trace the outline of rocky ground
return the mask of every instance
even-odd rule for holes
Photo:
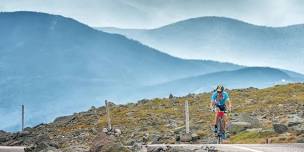
[[[190,94],[184,97],[173,97],[161,99],[143,100],[137,102],[124,105],[117,105],[110,103],[113,128],[120,129],[121,133],[120,137],[101,131],[106,125],[106,112],[105,107],[93,108],[85,112],[76,113],[70,116],[66,116],[57,118],[52,123],[46,124],[41,124],[32,128],[26,128],[23,132],[11,133],[0,131],[0,145],[12,146],[23,145],[29,146],[25,151],[45,151],[49,150],[54,151],[75,152],[92,151],[128,151],[133,148],[134,151],[138,145],[143,143],[152,144],[160,144],[165,143],[169,144],[182,143],[214,143],[215,139],[210,129],[210,123],[213,116],[208,108],[210,99],[210,93],[204,93],[200,94]],[[231,137],[224,142],[231,143],[264,143],[267,141],[273,143],[304,143],[304,83],[298,83],[296,84],[282,85],[264,89],[257,89],[253,88],[232,90],[228,90],[231,96],[233,103],[233,110],[230,115],[231,119],[231,124],[230,131]],[[191,134],[184,137],[184,103],[187,99],[190,105],[190,122]],[[128,149],[121,145],[128,145],[132,148]],[[119,148],[113,150],[113,147]]]

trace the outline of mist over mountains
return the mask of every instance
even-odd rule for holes
[[[7,120],[1,117],[1,128],[10,127],[7,119],[12,119],[11,115],[18,116],[19,106],[24,103],[28,109],[27,117],[30,124],[37,122],[46,118],[49,120],[55,115],[74,112],[81,109],[88,108],[92,105],[98,104],[102,104],[105,99],[113,100],[121,102],[138,99],[137,97],[144,98],[140,93],[136,93],[136,98],[131,94],[127,94],[127,90],[136,88],[140,86],[156,84],[196,75],[224,70],[232,70],[242,67],[237,65],[210,61],[188,60],[184,60],[170,56],[119,35],[106,33],[98,31],[74,20],[69,18],[41,13],[26,12],[0,13],[0,69],[1,73],[0,78],[1,82],[0,97],[0,110],[1,116],[6,116]]]
[[[28,12],[13,12],[9,13],[0,13],[0,125],[0,129],[15,130],[20,128],[19,123],[20,107],[23,103],[26,108],[26,125],[32,125],[53,120],[56,116],[60,116],[87,109],[93,105],[101,105],[105,99],[121,103],[133,101],[145,98],[151,98],[168,96],[169,92],[175,95],[182,95],[197,91],[210,91],[215,84],[223,80],[227,87],[264,87],[274,85],[284,79],[284,82],[293,82],[302,81],[304,76],[295,72],[258,67],[254,68],[254,73],[246,67],[234,64],[205,60],[187,60],[174,57],[147,46],[118,34],[111,34],[96,30],[75,20],[61,16],[42,13]],[[262,74],[265,78],[259,79]],[[234,85],[236,80],[238,84]]]
[[[272,86],[278,84],[282,84],[294,82],[304,82],[303,75],[300,77],[294,77],[280,70],[272,68],[260,67],[247,67],[249,68],[244,68],[236,70],[228,71],[224,71],[206,74],[177,80],[172,81],[162,84],[151,87],[149,91],[145,91],[151,96],[151,94],[155,94],[155,92],[160,95],[163,96],[172,92],[179,96],[185,95],[185,92],[197,93],[209,91],[213,90],[209,86],[215,86],[219,84],[223,84],[229,88],[248,88],[253,86],[259,88],[264,88],[268,86]]]
[[[259,26],[228,18],[220,17],[199,17],[178,22],[154,29],[147,30],[137,29],[98,28],[101,30],[112,33],[118,33],[139,41],[147,45],[165,52],[169,54],[183,58],[200,59],[208,59],[228,62],[251,66],[269,66],[282,68],[304,73],[304,69],[302,65],[304,64],[304,26],[303,24],[284,27],[271,27]]]

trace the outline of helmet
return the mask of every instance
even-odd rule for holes
[[[222,85],[218,85],[216,89],[217,92],[223,92],[224,91],[224,87]]]

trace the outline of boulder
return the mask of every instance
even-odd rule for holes
[[[247,122],[232,122],[231,124],[230,131],[231,133],[236,134],[242,131],[244,131],[249,128],[253,128],[252,127],[251,123]]]
[[[23,131],[19,133],[19,137],[22,137],[27,136],[31,134],[29,131]]]
[[[121,131],[120,129],[114,129],[114,135],[116,136],[120,136],[122,132]]]
[[[107,133],[108,133],[108,129],[107,128],[103,128],[102,131],[102,132]]]
[[[195,134],[194,132],[191,136],[192,136],[192,141],[196,141],[200,139],[199,135]]]
[[[275,132],[281,134],[288,131],[288,127],[286,125],[282,124],[273,124],[273,128]]]
[[[152,143],[150,144],[160,144],[161,142],[160,143],[161,137],[162,136],[157,135],[153,135],[155,134],[151,135]]]
[[[0,130],[0,143],[5,142],[9,140],[10,140],[10,139],[12,136],[12,134],[4,131]]]
[[[286,126],[291,127],[296,126],[301,124],[301,122],[288,122],[288,125]]]
[[[296,126],[299,125],[304,122],[304,119],[299,116],[300,115],[295,114],[293,115],[289,115],[288,118],[288,122],[287,126],[290,127]]]
[[[191,142],[192,140],[192,135],[190,134],[186,134],[188,133],[181,135],[180,137],[180,141],[183,142]]]
[[[243,122],[247,122],[251,124],[250,128],[251,127],[256,127],[254,128],[260,127],[260,123],[259,120],[253,115],[257,115],[253,113],[252,114],[244,113],[243,112],[240,116],[240,121]]]
[[[131,151],[129,150],[121,144],[118,138],[112,135],[108,135],[105,133],[100,131],[97,135],[97,136],[94,140],[92,145],[89,151],[90,152],[126,152]]]

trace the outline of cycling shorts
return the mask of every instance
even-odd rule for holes
[[[221,111],[226,111],[226,105],[217,105],[216,103],[216,108],[217,106],[220,110]]]

